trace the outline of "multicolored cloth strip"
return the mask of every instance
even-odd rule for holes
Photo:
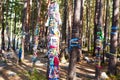
[[[47,46],[48,50],[47,54],[49,62],[48,67],[49,68],[47,72],[48,72],[48,80],[59,80],[59,56],[58,58],[59,52],[59,44],[60,30],[59,32],[58,26],[61,24],[61,20],[59,10],[59,6],[57,2],[56,1],[51,3],[50,4],[48,10],[48,18],[46,23],[45,26],[47,26],[49,31],[48,37],[47,40],[48,38]]]

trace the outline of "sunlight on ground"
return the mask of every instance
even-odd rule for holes
[[[0,80],[6,80],[1,76],[0,76]]]

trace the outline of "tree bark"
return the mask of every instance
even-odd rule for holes
[[[86,32],[87,38],[87,43],[88,47],[87,45],[87,50],[90,51],[90,41],[91,43],[90,38],[90,1],[87,1],[86,12],[86,22],[87,26],[86,24],[87,28]]]
[[[84,0],[80,0],[80,26],[78,26],[79,28],[79,38],[78,36],[79,40],[80,38],[79,43],[81,47],[80,49],[79,47],[79,51],[77,57],[77,62],[81,61],[80,60],[80,57],[82,53],[82,41],[83,31],[83,27],[82,29],[83,25],[83,16],[84,4]]]
[[[2,49],[5,50],[5,45],[4,32],[5,28],[4,17],[4,4],[2,2],[2,16],[1,14],[2,18],[1,16],[2,22],[2,34],[1,32],[2,36]]]
[[[68,72],[68,80],[76,80],[76,74],[75,70],[76,72],[76,67],[77,57],[75,56],[77,56],[76,52],[79,53],[77,51],[79,50],[77,48],[73,48],[72,52],[70,54],[69,69]]]
[[[31,25],[32,33],[31,31],[32,40],[30,46],[30,52],[33,52],[33,48],[34,40],[34,34],[35,22],[35,18],[34,20],[35,16],[35,9],[32,9],[31,18]],[[35,1],[32,3],[32,7],[33,5],[33,4]]]
[[[0,26],[2,26],[2,17],[3,19],[2,14],[2,0],[0,0]],[[1,45],[0,45],[0,46],[3,46]],[[2,39],[1,38],[1,40],[2,40]],[[1,44],[3,43],[0,43]],[[1,49],[2,49],[3,48],[1,48]]]
[[[62,29],[62,41],[65,42],[66,42],[66,35],[67,37],[66,33],[67,21],[67,10],[68,0],[65,0],[64,3],[64,19]]]
[[[119,15],[119,0],[113,0],[113,8],[112,21],[111,35],[110,46],[110,55],[108,69],[109,74],[114,75],[116,75],[116,71],[117,59],[116,55],[117,49],[117,44],[118,46],[117,42],[118,44],[117,40],[118,36],[117,38],[118,34],[118,29]]]
[[[16,40],[15,42],[16,36],[16,11],[15,9],[15,13],[14,24],[14,32],[13,45],[13,50],[17,49],[15,48],[16,46],[15,47]]]
[[[106,15],[105,20],[104,33],[104,37],[103,50],[103,58],[102,62],[104,63],[104,59],[106,51],[105,52],[107,40],[108,27],[108,20],[109,16],[108,18],[109,8],[109,0],[107,0],[106,3]]]
[[[96,0],[96,8],[95,19],[95,23],[96,27],[95,25],[96,29],[95,27],[96,31],[95,33],[97,33],[93,35],[97,35],[95,37],[95,41],[94,41],[96,45],[95,46],[95,52],[96,50],[99,56],[98,57],[98,62],[95,67],[96,73],[95,71],[95,76],[97,80],[99,80],[100,76],[101,72],[100,74],[101,70],[100,72],[101,66],[101,61],[100,57],[101,59],[100,52],[102,49],[102,0]]]
[[[73,16],[72,18],[73,14],[73,10],[74,12],[72,5],[73,7],[73,3],[74,2],[70,1],[68,3],[68,11],[69,9],[68,18],[68,25],[66,31],[67,29],[66,33],[67,32],[66,36],[67,34],[66,39],[67,44],[69,47],[69,42],[71,38],[72,30],[72,24],[73,24],[72,20]]]
[[[64,13],[63,17],[64,15],[64,20],[62,26],[62,42],[60,44],[63,46],[60,46],[61,50],[60,54],[60,58],[59,56],[61,63],[62,63],[66,62],[65,57],[64,50],[66,46],[66,42],[67,40],[66,39],[68,35],[66,34],[68,33],[67,28],[68,25],[67,24],[68,18],[67,20],[68,14],[67,10],[68,8],[68,0],[65,0],[64,3],[64,10],[63,15]]]
[[[79,35],[80,31],[79,32],[80,28],[79,30],[80,26],[80,16],[81,18],[80,14],[81,10],[80,12],[81,4],[81,0],[75,0],[74,3],[74,9],[73,20],[72,33],[72,38],[79,38],[80,34]],[[70,54],[69,68],[68,75],[68,80],[77,80],[75,79],[76,77],[76,71],[75,70],[76,68],[77,56],[79,54],[78,50],[79,52],[79,48],[75,47],[74,48],[73,46],[72,51]]]
[[[41,0],[38,0],[37,5],[38,14],[37,15],[37,23],[39,27],[39,35],[38,33],[37,37],[38,35],[40,40],[40,32],[41,30],[43,35],[43,30],[40,29],[41,21],[40,15],[41,9]],[[41,41],[39,40],[38,40],[36,41]],[[44,27],[43,25],[42,27]]]
[[[13,34],[12,31],[13,33],[12,21],[12,15],[13,11],[12,10],[12,5],[11,7],[10,14],[11,12],[10,17],[10,42],[7,42],[10,44],[8,48],[12,48],[13,46],[12,42],[13,38]]]
[[[5,21],[6,25],[6,33],[7,37],[9,36],[9,32],[8,19],[8,0],[6,2],[6,23]],[[6,49],[7,47],[9,45],[9,37],[8,39],[8,44],[7,44],[6,42],[7,45],[6,44]]]
[[[26,13],[25,26],[25,31],[27,34],[25,36],[25,50],[28,51],[29,51],[29,47],[30,37],[30,32],[29,31],[30,27],[29,29],[30,25],[30,0],[26,0],[27,5],[26,9]]]
[[[7,8],[6,15],[6,28],[8,41],[7,49],[9,52],[10,46],[10,33],[8,21],[8,8],[9,8],[8,4],[8,0],[7,1],[6,6],[7,4],[6,8],[7,6],[6,10]]]
[[[23,13],[22,18],[22,35],[21,39],[22,43],[21,45],[22,49],[22,60],[24,60],[24,49],[25,43],[24,45],[25,41],[25,33],[24,35],[26,23],[25,20],[26,22],[26,11],[27,5],[27,1],[25,0],[24,3],[24,7],[22,13]]]
[[[0,0],[0,26],[2,22],[2,0]]]
[[[96,43],[96,41],[95,43],[96,39],[97,35],[96,36],[97,32],[97,26],[96,28],[97,24],[97,17],[98,13],[97,15],[98,9],[97,10],[98,6],[98,4],[97,6],[99,0],[97,1],[98,0],[94,0],[96,1],[95,9],[94,22],[94,47],[93,56],[95,56]]]

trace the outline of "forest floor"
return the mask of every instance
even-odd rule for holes
[[[25,61],[24,59],[23,63],[19,64],[17,62],[17,56],[15,56],[17,54],[12,52],[14,51],[10,52],[14,54],[15,58],[9,59],[8,59],[6,64],[1,64],[0,62],[0,80],[33,80],[29,78],[32,76],[30,74],[29,76],[29,72],[33,69],[32,64],[32,60],[31,62],[32,55],[25,55]],[[94,80],[95,74],[95,64],[91,63],[88,63],[84,60],[80,60],[82,61],[77,63],[76,76],[77,76],[76,80]],[[40,53],[42,54],[38,55],[40,56],[39,60],[36,62],[36,66],[35,67],[40,73],[41,74],[45,76],[46,76],[47,64],[47,59],[41,57],[45,54]],[[67,62],[65,63],[60,63],[60,80],[67,80],[67,72],[69,63]],[[105,68],[103,68],[103,71],[107,69]],[[41,80],[47,80],[45,79],[38,79]]]

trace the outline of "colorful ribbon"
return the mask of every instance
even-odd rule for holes
[[[48,26],[49,34],[48,35],[48,39],[47,37],[48,41],[47,46],[48,50],[47,54],[49,62],[48,76],[49,80],[59,80],[59,56],[58,58],[59,52],[59,42],[60,32],[58,28],[58,27],[61,23],[61,20],[59,10],[59,6],[57,2],[56,1],[52,2],[49,6],[48,11],[48,18],[46,24],[45,22],[45,26]]]

